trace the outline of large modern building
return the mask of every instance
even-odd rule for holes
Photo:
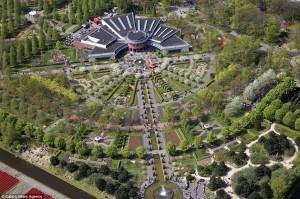
[[[161,20],[156,18],[138,17],[131,13],[127,14],[119,15],[102,19],[100,26],[82,36],[81,43],[91,47],[91,49],[88,55],[89,59],[102,58],[115,58],[122,50],[136,51],[143,50],[150,46],[157,48],[164,52],[181,50],[182,51],[188,51],[192,46],[176,35],[179,30],[175,28],[162,24]]]

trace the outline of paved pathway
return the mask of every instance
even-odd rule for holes
[[[232,176],[236,173],[247,168],[252,167],[257,167],[260,165],[251,163],[250,157],[251,153],[250,148],[258,141],[260,137],[264,136],[271,132],[273,132],[277,134],[281,134],[275,130],[275,127],[276,123],[273,123],[269,129],[263,133],[259,135],[259,136],[257,139],[246,145],[247,148],[246,148],[245,152],[249,158],[247,164],[242,167],[238,168],[236,168],[230,165],[231,164],[226,164],[227,166],[231,168],[231,169],[223,179],[228,183],[228,187],[225,188],[225,191],[234,199],[239,199],[240,197],[236,195],[233,191],[231,184]],[[288,137],[287,139],[288,139],[291,141],[295,148],[295,152],[293,156],[289,158],[279,162],[270,160],[268,164],[265,165],[270,166],[271,166],[275,164],[281,164],[285,167],[289,169],[293,166],[292,162],[297,156],[298,151],[298,147],[294,141],[294,140]]]
[[[50,125],[46,128],[44,130],[45,134],[46,133],[50,131],[54,128],[59,124],[64,121],[66,120],[64,119],[60,119],[56,121]]]

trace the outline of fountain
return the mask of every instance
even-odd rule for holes
[[[173,190],[172,190],[167,187],[164,186],[166,185],[162,185],[157,189],[155,190],[155,194],[153,195],[155,195],[154,199],[172,199],[174,194]]]
[[[160,196],[165,197],[167,196],[167,193],[165,188],[164,185],[161,185],[161,189]]]

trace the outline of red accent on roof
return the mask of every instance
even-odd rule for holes
[[[33,188],[29,190],[25,195],[43,195],[43,199],[54,199],[52,197],[35,188]]]
[[[12,176],[5,172],[1,171],[0,172],[0,193],[3,193],[8,190],[12,187],[20,181],[16,178]]]

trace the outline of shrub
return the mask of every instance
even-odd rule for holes
[[[59,164],[60,161],[59,160],[56,156],[52,156],[51,155],[50,160],[51,165],[55,166]]]

